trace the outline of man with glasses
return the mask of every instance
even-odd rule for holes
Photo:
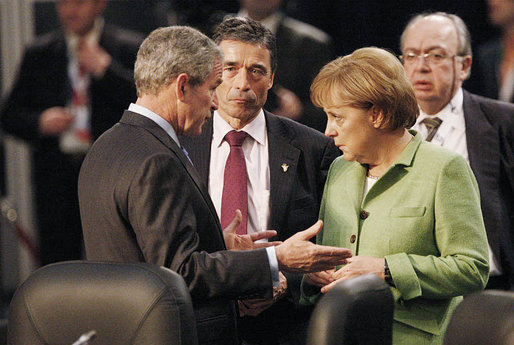
[[[406,73],[412,84],[421,111],[414,128],[423,134],[426,140],[463,155],[469,162],[479,184],[483,217],[488,234],[491,272],[487,288],[504,289],[514,289],[514,109],[514,105],[485,98],[472,94],[462,89],[462,84],[470,73],[472,58],[470,34],[462,19],[455,15],[439,12],[414,16],[407,25],[401,37],[402,60]]]

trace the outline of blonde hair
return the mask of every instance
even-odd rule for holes
[[[399,60],[386,50],[374,47],[368,47],[356,50],[352,54],[335,59],[323,67],[312,83],[310,90],[312,103],[318,107],[326,107],[349,106],[368,110],[374,107],[378,111],[382,113],[384,118],[381,128],[393,130],[401,128],[409,128],[415,123],[419,110],[413,89]]]

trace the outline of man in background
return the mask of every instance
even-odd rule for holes
[[[77,192],[77,181],[80,164],[92,141],[117,122],[126,104],[136,97],[133,81],[133,66],[141,38],[137,34],[106,24],[101,16],[107,4],[107,0],[57,0],[56,7],[61,29],[38,38],[25,52],[15,83],[0,111],[0,118],[3,130],[29,142],[33,150],[33,173],[35,188],[35,201],[41,260],[42,265],[64,260],[81,259],[82,239]]]
[[[206,187],[181,145],[178,136],[198,136],[202,131],[202,126],[216,108],[214,93],[221,81],[223,61],[221,52],[214,42],[195,29],[178,26],[158,29],[152,32],[142,44],[138,54],[134,72],[138,98],[123,115],[119,123],[103,134],[93,145],[82,164],[78,188],[87,259],[123,262],[145,262],[167,267],[182,275],[190,290],[196,315],[198,335],[201,344],[237,344],[235,304],[233,300],[260,297],[271,299],[279,294],[281,281],[279,271],[292,272],[318,271],[343,263],[351,254],[348,249],[318,246],[308,240],[321,230],[321,221],[274,247],[269,243],[254,244],[253,241],[273,235],[274,231],[242,234],[236,232],[242,217],[240,210],[230,213],[230,222],[223,231]],[[234,195],[231,200],[238,200]]]
[[[510,290],[514,288],[514,109],[514,105],[485,98],[472,94],[462,88],[462,83],[469,75],[472,59],[470,34],[465,24],[458,16],[441,12],[415,16],[407,25],[401,37],[402,60],[406,73],[412,84],[421,111],[414,128],[423,134],[426,140],[461,154],[469,163],[476,177],[480,189],[482,212],[488,237],[491,271],[487,288]]]
[[[490,21],[499,28],[501,33],[499,37],[487,42],[479,47],[477,52],[478,58],[476,67],[473,71],[473,76],[476,81],[477,89],[482,95],[508,102],[514,103],[514,0],[488,0],[489,14]]]

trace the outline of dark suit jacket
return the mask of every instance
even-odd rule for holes
[[[46,264],[63,260],[79,259],[81,255],[81,233],[76,186],[81,157],[70,157],[60,152],[58,136],[42,136],[38,129],[39,119],[43,111],[51,107],[66,106],[71,97],[71,85],[68,75],[68,58],[65,37],[63,31],[56,31],[38,38],[34,43],[26,49],[16,80],[0,111],[0,121],[4,131],[32,143],[36,205],[42,264]],[[142,40],[141,35],[105,24],[98,43],[112,56],[112,63],[101,79],[92,78],[90,84],[91,110],[91,126],[93,139],[115,124],[127,105],[136,99],[136,93],[133,77],[133,69],[137,51]]]
[[[270,184],[270,228],[278,231],[277,239],[283,241],[292,235],[311,226],[318,219],[319,209],[325,181],[330,164],[340,153],[331,139],[312,129],[285,118],[277,116],[265,111],[265,116],[268,136],[269,150]],[[300,323],[308,319],[309,311],[295,311],[294,301],[298,302],[299,294],[300,275],[286,274],[289,288],[292,294],[291,298],[285,299],[263,313],[257,318],[247,317],[243,318],[242,331],[244,337],[248,335],[267,339],[267,344],[271,344],[272,339],[277,339],[277,335],[283,335],[289,332],[291,336],[295,336]],[[193,163],[199,172],[202,181],[207,185],[209,176],[210,153],[213,130],[212,119],[205,124],[200,137],[194,138],[180,138],[181,144],[186,148]],[[282,166],[283,162],[289,165],[287,172],[283,171]]]
[[[275,34],[277,41],[277,55],[278,65],[274,82],[276,85],[280,85],[294,92],[301,100],[303,107],[303,112],[299,121],[308,126],[324,132],[326,127],[326,116],[322,110],[314,106],[310,100],[310,86],[313,80],[323,66],[333,59],[333,50],[332,39],[324,32],[310,25],[286,16],[284,16],[279,25]],[[267,106],[266,109],[274,109]],[[274,99],[270,96],[270,100]]]
[[[470,79],[466,85],[469,85],[471,91],[483,96],[498,100],[499,94],[499,90],[498,77],[500,73],[500,66],[503,55],[503,47],[500,39],[498,38],[485,43],[479,47],[474,57],[475,58]],[[514,102],[514,98],[509,101]]]
[[[514,288],[514,153],[514,105],[478,96],[464,91],[464,102],[463,106],[466,129],[467,148],[471,167],[476,177],[480,190],[482,211],[489,242],[493,252],[501,264],[505,274],[510,277],[511,288]]]
[[[147,262],[168,267],[182,275],[190,289],[197,317],[199,338],[202,344],[217,338],[218,343],[235,344],[235,317],[233,300],[245,296],[271,296],[271,275],[265,249],[244,252],[226,251],[219,221],[205,186],[196,171],[177,144],[154,122],[141,115],[126,111],[119,123],[99,138],[94,144],[85,159],[79,177],[79,198],[87,259],[127,262]]]

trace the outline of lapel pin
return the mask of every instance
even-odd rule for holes
[[[281,166],[283,170],[284,173],[287,172],[287,171],[289,167],[289,165],[285,163],[284,162]]]

